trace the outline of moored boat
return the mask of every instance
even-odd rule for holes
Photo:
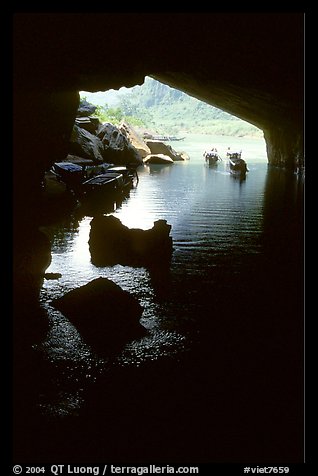
[[[98,175],[87,180],[82,183],[81,192],[82,198],[91,199],[99,199],[105,197],[114,197],[118,194],[122,192],[124,188],[124,179],[122,174],[114,171],[112,172],[107,171],[103,174]]]
[[[139,178],[137,172],[136,167],[122,166],[112,166],[106,171],[108,172],[112,172],[119,173],[123,175],[123,186],[124,190],[128,190],[138,183],[139,182]]]
[[[143,136],[144,139],[148,139],[153,140],[166,142],[167,141],[180,141],[185,139],[185,137],[181,137],[166,135],[154,135],[146,132]]]
[[[78,190],[78,189],[85,178],[85,173],[82,167],[76,164],[69,162],[58,162],[53,164],[51,171],[56,177],[58,181],[65,183],[67,189],[72,190]]]

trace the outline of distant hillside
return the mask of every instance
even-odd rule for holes
[[[143,85],[141,86],[136,86],[127,91],[127,92],[123,99],[133,105],[143,107],[154,111],[158,108],[164,107],[165,110],[169,109],[171,114],[173,108],[189,112],[195,112],[202,114],[210,119],[218,119],[233,120],[235,118],[229,114],[194,98],[180,91],[159,82],[147,76]]]
[[[112,101],[116,101],[116,105],[122,112],[123,118],[138,118],[146,128],[160,134],[201,133],[236,136],[251,136],[262,137],[263,133],[258,128],[227,113],[194,98],[180,91],[159,82],[147,76],[143,85],[130,88],[122,88],[118,91],[112,91],[111,97]],[[92,93],[86,99],[94,104],[98,104],[93,100]],[[112,105],[107,103],[107,96],[105,96],[106,109]],[[98,102],[100,106],[101,93],[94,93],[99,94]]]
[[[128,88],[123,87],[118,90],[111,89],[107,91],[92,92],[84,91],[80,91],[80,98],[85,97],[88,102],[97,106],[104,106],[106,103],[110,107],[115,107],[119,106],[120,101],[123,95],[127,94]]]

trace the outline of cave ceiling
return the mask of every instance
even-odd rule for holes
[[[297,13],[152,13],[44,14],[16,13],[14,21],[14,83],[18,90],[49,90],[54,89],[98,91],[142,84],[147,74],[167,84],[263,128],[274,121],[300,122],[303,114],[303,13]]]

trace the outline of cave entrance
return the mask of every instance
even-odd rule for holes
[[[110,172],[109,166],[133,166],[138,169],[137,174],[144,172],[142,166],[152,163],[165,165],[190,159],[191,164],[196,164],[201,167],[211,162],[210,151],[216,150],[219,172],[229,173],[229,153],[238,153],[247,164],[255,162],[267,162],[267,152],[262,130],[247,122],[146,75],[143,85],[136,85],[130,88],[123,87],[118,90],[111,89],[106,91],[93,92],[79,91],[80,101],[68,147],[68,151],[63,162],[70,162],[66,165],[62,164],[56,171],[56,164],[52,165],[62,181],[72,180],[68,187],[81,196],[84,192],[83,181]],[[60,183],[56,184],[55,176],[48,175],[51,169],[46,174],[46,184],[55,186],[51,193],[56,195],[61,188]],[[54,202],[52,214],[66,207],[56,207]],[[109,210],[119,208],[111,202]],[[76,167],[79,171],[79,179],[73,171]],[[135,215],[140,216],[137,206]],[[72,196],[69,207],[73,206]],[[130,211],[130,216],[135,214]]]

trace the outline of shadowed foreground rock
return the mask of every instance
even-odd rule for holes
[[[137,229],[130,229],[121,223],[119,219],[111,215],[109,216],[99,216],[94,218],[91,222],[91,228],[89,242],[92,263],[97,266],[111,266],[116,264],[120,264],[129,266],[162,267],[170,264],[173,249],[172,244],[172,239],[169,235],[172,226],[167,224],[166,220],[156,220],[152,228],[147,230]]]
[[[93,349],[99,353],[107,353],[121,348],[123,345],[131,340],[139,338],[145,335],[146,331],[139,322],[143,309],[136,298],[113,282],[105,278],[100,277],[83,286],[72,290],[60,298],[54,300],[52,304],[68,318],[76,327],[84,339]]]

